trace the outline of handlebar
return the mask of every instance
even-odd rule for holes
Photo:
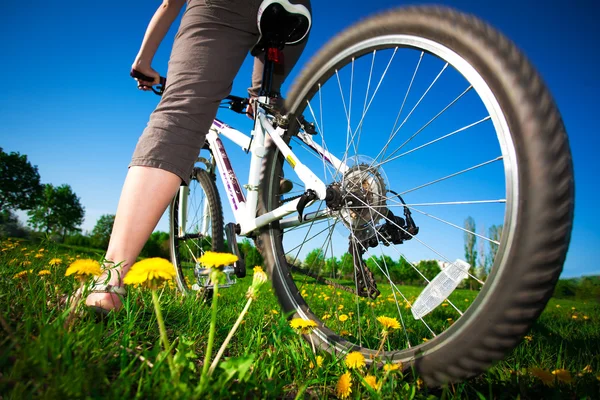
[[[133,78],[149,82],[153,82],[155,78],[147,76],[144,74],[134,69],[133,68],[130,72],[130,76]],[[159,80],[159,84],[158,84],[156,89],[152,86],[150,87],[154,93],[158,95],[162,95],[165,89],[166,85],[166,78],[161,76],[160,76]]]

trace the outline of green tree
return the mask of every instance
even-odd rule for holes
[[[305,259],[304,263],[307,269],[314,271],[322,271],[325,265],[325,257],[322,249],[318,248],[308,253]]]
[[[239,245],[239,247],[245,262],[246,268],[253,268],[257,266],[262,266],[264,261],[261,254],[258,250],[252,243],[249,239],[244,239]]]
[[[43,191],[37,166],[32,166],[25,155],[13,152],[7,154],[0,147],[0,210],[16,209],[25,210],[30,210],[37,206]]]
[[[325,261],[325,265],[324,272],[329,276],[336,278],[338,275],[341,267],[340,262],[335,255],[331,257],[326,259]]]
[[[503,225],[492,225],[489,230],[488,238],[496,242],[500,242],[502,234],[503,229]],[[493,266],[497,253],[498,249],[498,245],[490,241],[489,245],[488,262],[487,260],[488,270],[489,275],[489,269]]]
[[[0,237],[20,237],[20,238],[28,236],[28,232],[26,228],[22,225],[17,216],[10,210],[6,209],[0,211]]]
[[[37,230],[43,231],[48,234],[53,233],[57,233],[62,235],[63,241],[68,233],[81,231],[78,227],[83,222],[85,211],[78,198],[69,185],[64,184],[56,188],[50,184],[46,184],[38,206],[28,212],[29,218],[28,223]]]
[[[470,270],[470,274],[473,275],[477,266],[477,258],[476,241],[477,237],[475,236],[476,228],[475,222],[473,218],[469,216],[465,221],[464,226],[465,230],[469,232],[464,232],[465,248],[465,261],[471,266]],[[469,275],[467,279],[470,289],[473,290],[474,286],[474,279]]]
[[[346,252],[342,256],[340,260],[340,271],[341,275],[345,278],[348,278],[352,276],[354,272],[354,268],[353,259],[352,255],[350,253]]]
[[[439,274],[441,270],[437,261],[435,260],[423,260],[418,263],[417,268],[430,282],[434,278]],[[419,275],[419,279],[423,284],[427,284],[427,282]],[[419,274],[415,271],[415,274]]]
[[[98,219],[96,224],[92,231],[91,239],[94,246],[99,248],[106,249],[108,246],[115,218],[115,214],[105,214]]]

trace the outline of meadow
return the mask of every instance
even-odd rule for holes
[[[428,388],[411,369],[350,369],[345,358],[320,351],[313,353],[310,342],[305,341],[282,313],[268,283],[262,287],[234,335],[213,375],[207,380],[201,380],[211,320],[211,304],[199,296],[182,296],[173,285],[166,284],[156,291],[173,358],[165,357],[150,289],[130,287],[122,310],[99,322],[86,309],[74,315],[59,301],[62,296],[73,292],[78,285],[73,276],[65,276],[66,267],[78,259],[101,259],[102,253],[84,248],[72,248],[48,242],[1,240],[0,249],[0,399],[53,398],[347,398],[449,399],[456,398],[493,399],[525,399],[600,398],[600,306],[597,302],[552,299],[538,321],[515,350],[485,373],[468,381],[439,388]],[[236,284],[218,292],[218,306],[214,348],[218,349],[246,304],[246,293],[253,280],[251,274]],[[326,286],[314,290],[315,302],[322,301],[324,314],[343,324],[344,310],[330,300],[336,290]],[[440,308],[435,315],[441,325],[453,323],[445,308]],[[455,301],[471,301],[476,293],[464,290],[455,292]],[[386,307],[389,300],[384,291],[378,304],[364,303],[365,308]],[[415,341],[426,339],[416,328],[410,333]],[[352,379],[340,385],[340,378],[345,374]],[[418,293],[419,288],[407,288],[408,292]],[[334,303],[334,309],[324,308]],[[350,323],[348,335],[352,335]]]

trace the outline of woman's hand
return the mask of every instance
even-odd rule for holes
[[[151,87],[160,83],[160,74],[153,69],[150,65],[140,62],[136,61],[132,66],[132,70],[133,69],[149,77],[155,78],[153,81],[148,81],[142,80],[135,78],[138,83],[138,89],[146,91],[151,90]]]

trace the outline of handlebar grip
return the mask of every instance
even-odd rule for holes
[[[153,82],[155,78],[147,76],[144,74],[134,69],[131,69],[130,74],[131,77],[136,79],[141,80],[148,82]],[[159,85],[158,90],[155,89],[151,87],[152,91],[156,94],[161,96],[164,91],[164,89],[166,85],[166,78],[161,76],[159,78]]]

